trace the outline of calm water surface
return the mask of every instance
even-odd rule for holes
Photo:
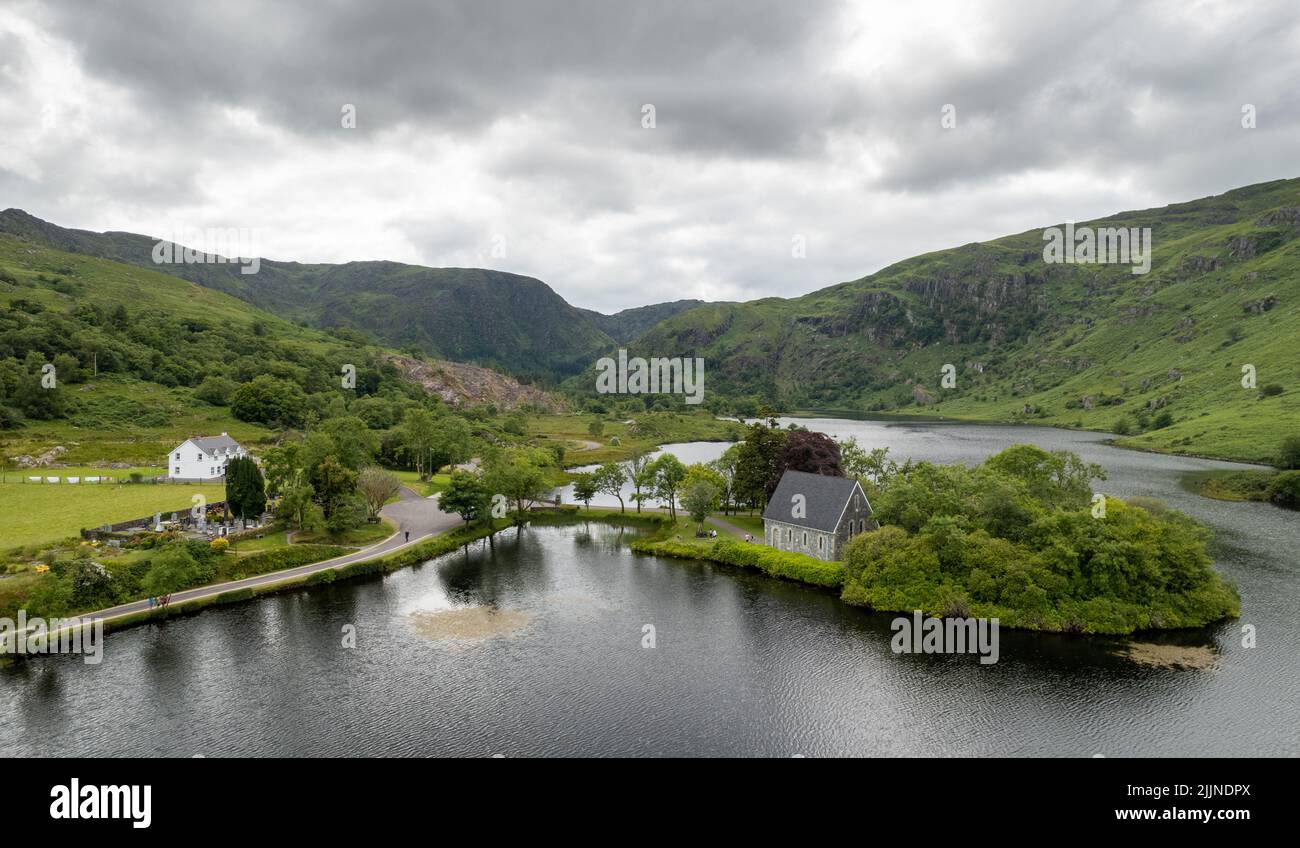
[[[101,666],[57,656],[0,669],[0,754],[7,755],[687,755],[1300,755],[1300,515],[1261,505],[1209,501],[1179,488],[1182,473],[1229,464],[1123,451],[1103,445],[1101,435],[1040,428],[800,419],[800,423],[869,446],[888,445],[894,457],[975,462],[1017,441],[1073,450],[1109,471],[1101,490],[1118,496],[1153,495],[1213,526],[1215,563],[1242,591],[1243,620],[1168,638],[1174,643],[1211,646],[1221,655],[1215,669],[1196,671],[1144,667],[1114,656],[1111,641],[1002,632],[1000,662],[982,667],[971,657],[916,657],[890,653],[890,618],[843,606],[831,594],[719,567],[633,555],[624,545],[633,531],[597,525],[525,529],[386,577],[303,591],[109,635]],[[698,443],[670,448],[685,462],[711,459],[726,445]],[[1258,647],[1240,647],[1241,623],[1257,626]],[[356,626],[356,648],[341,647],[344,625]],[[644,625],[655,627],[655,649],[642,648]]]

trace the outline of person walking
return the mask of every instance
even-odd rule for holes
[[[410,534],[408,529],[406,532],[405,530],[405,541],[409,543]]]

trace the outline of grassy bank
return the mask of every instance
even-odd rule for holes
[[[154,609],[105,621],[105,630],[120,630],[134,625],[165,620],[180,615],[191,615],[212,607],[244,602],[282,592],[391,572],[441,556],[507,527],[512,523],[501,519],[491,528],[485,525],[458,528],[391,554],[289,578],[265,585],[238,588],[200,599],[178,602],[164,609]]]
[[[732,441],[743,437],[743,430],[736,422],[719,419],[709,413],[647,412],[622,420],[588,413],[541,415],[532,417],[527,421],[528,433],[542,444],[556,440],[566,446],[565,465],[578,466],[625,460],[637,452],[655,451],[661,444],[701,441]],[[599,423],[600,435],[593,435],[590,429],[593,423]],[[584,443],[584,448],[574,449],[574,443]],[[585,444],[595,442],[598,446],[593,448]]]
[[[1300,509],[1300,471],[1272,471],[1260,469],[1236,471],[1214,470],[1189,473],[1182,478],[1183,487],[1208,498],[1229,501],[1249,501],[1271,503],[1283,508]]]

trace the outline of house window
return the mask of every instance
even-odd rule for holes
[[[859,524],[859,532],[865,532],[865,519],[860,519]]]
[[[792,530],[787,529],[786,536],[786,542],[789,543],[792,541]]]
[[[175,459],[180,462],[181,457],[181,453],[177,452],[175,455]]]
[[[824,551],[825,547],[825,536],[821,535],[818,539],[819,545],[819,551]]]
[[[198,453],[197,457],[197,461],[201,462],[202,460],[203,462],[204,457],[202,453]]]
[[[177,465],[174,470],[174,475],[179,475],[181,472],[181,468]]]
[[[808,535],[806,531],[802,535],[802,545],[806,548],[808,545]]]

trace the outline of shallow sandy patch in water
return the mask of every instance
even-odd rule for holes
[[[508,635],[527,628],[531,623],[532,617],[526,613],[512,610],[503,610],[488,606],[473,606],[434,611],[419,611],[410,614],[413,626],[417,633],[429,639],[442,640],[479,640]]]
[[[1156,667],[1205,670],[1217,668],[1221,656],[1209,646],[1183,646],[1133,642],[1121,649],[1119,654],[1139,664]]]

